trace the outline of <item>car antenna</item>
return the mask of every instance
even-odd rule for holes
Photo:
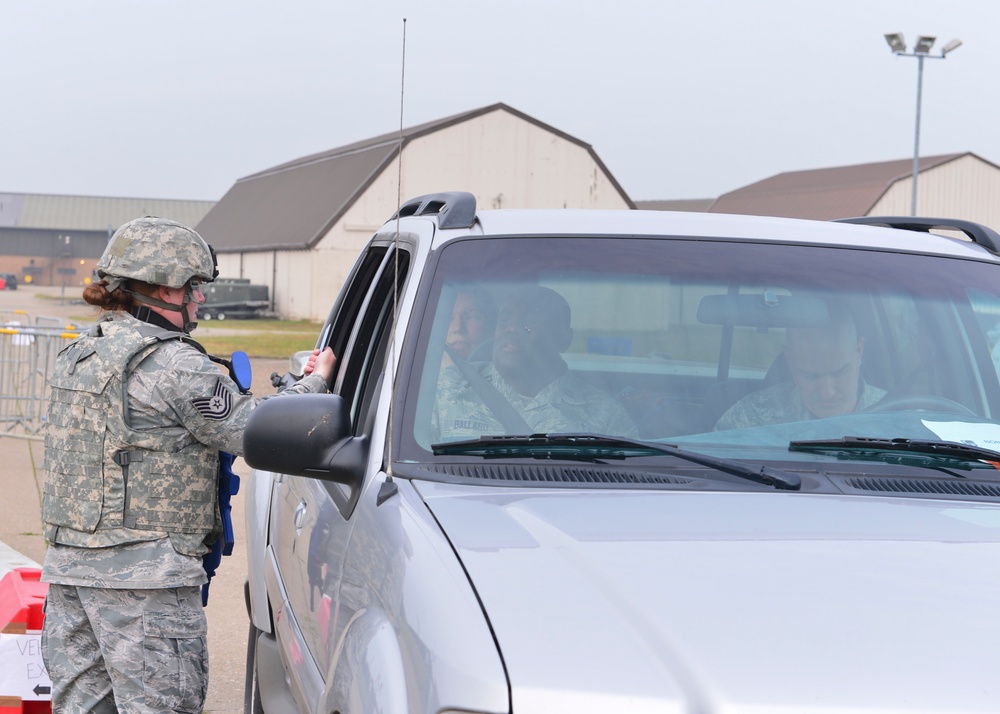
[[[393,305],[390,341],[389,373],[391,382],[391,397],[389,405],[388,434],[386,469],[386,479],[380,486],[375,505],[379,506],[398,492],[398,488],[393,479],[392,469],[394,422],[394,409],[396,393],[396,329],[398,322],[399,239],[400,233],[399,225],[402,203],[402,195],[401,190],[402,178],[403,129],[405,85],[406,17],[402,21],[402,37],[399,132],[397,150],[397,205],[393,257]]]

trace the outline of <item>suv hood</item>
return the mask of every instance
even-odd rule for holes
[[[420,482],[416,485],[462,559],[493,628],[508,673],[514,712],[696,711],[701,712],[980,712],[1000,710],[1000,689],[996,675],[1000,660],[1000,505],[910,499],[780,493],[695,493],[502,489]]]

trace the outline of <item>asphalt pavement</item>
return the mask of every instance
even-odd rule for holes
[[[232,499],[235,542],[234,555],[225,558],[211,584],[209,601],[206,611],[209,628],[210,680],[205,712],[221,714],[243,712],[244,678],[247,633],[249,625],[243,590],[247,569],[245,543],[244,503],[242,493]],[[0,578],[14,567],[39,567],[45,556],[46,545],[43,537],[40,513],[41,490],[43,479],[43,444],[39,436],[0,431],[0,460],[4,494],[0,499]],[[0,315],[23,309],[28,318],[57,317],[73,323],[85,321],[92,308],[72,301],[72,296],[79,295],[79,288],[68,289],[27,286],[14,291],[0,291]],[[251,360],[254,376],[252,390],[257,396],[273,393],[269,378],[272,371],[285,371],[287,360]],[[237,458],[233,470],[244,480],[250,470],[241,458]]]

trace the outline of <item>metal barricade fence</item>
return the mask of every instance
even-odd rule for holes
[[[44,426],[49,394],[49,382],[56,356],[69,340],[73,339],[80,333],[76,326],[63,324],[58,318],[40,317],[32,321],[25,312],[0,313],[0,428],[8,432],[39,433]]]

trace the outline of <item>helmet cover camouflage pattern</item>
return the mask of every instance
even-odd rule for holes
[[[151,284],[177,288],[184,286],[193,278],[211,282],[217,275],[216,261],[211,248],[197,232],[177,222],[158,217],[146,216],[123,224],[113,235],[97,265],[98,275],[102,278],[134,279]],[[112,290],[118,287],[117,281],[111,280]]]

